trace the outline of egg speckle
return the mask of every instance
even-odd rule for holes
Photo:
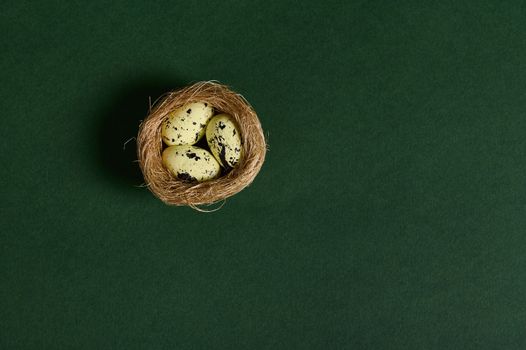
[[[195,146],[185,145],[174,145],[166,148],[162,154],[162,161],[166,168],[168,168],[171,173],[179,179],[186,182],[191,182],[196,181],[201,182],[217,178],[220,173],[220,165],[212,155],[206,150]]]
[[[231,116],[226,114],[218,114],[210,120],[206,129],[206,136],[209,147],[212,153],[217,160],[225,169],[229,170],[237,165],[242,155],[242,145],[241,136],[235,122]]]
[[[169,146],[176,145],[194,145],[205,134],[206,126],[213,113],[213,109],[211,105],[205,102],[197,102],[193,103],[190,103],[170,113],[162,125],[162,131],[161,131],[163,142]]]

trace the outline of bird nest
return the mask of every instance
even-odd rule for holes
[[[166,94],[155,103],[146,119],[140,125],[137,141],[138,162],[143,173],[146,185],[152,193],[168,205],[190,206],[199,210],[198,206],[212,204],[223,200],[239,192],[252,183],[254,179],[259,172],[265,159],[266,151],[266,144],[264,134],[259,120],[254,110],[244,97],[219,83],[206,81],[196,83],[178,90]],[[230,171],[215,179],[199,183],[189,183],[177,178],[162,163],[162,152],[165,147],[162,140],[161,131],[163,122],[167,119],[169,113],[189,103],[203,101],[211,104],[216,112],[229,114],[235,121],[239,128],[243,150],[243,156],[235,167]]]

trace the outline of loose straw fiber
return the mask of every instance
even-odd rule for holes
[[[196,208],[196,205],[211,204],[229,197],[239,192],[253,182],[260,169],[266,156],[266,143],[260,122],[255,112],[248,102],[240,95],[230,90],[227,86],[214,82],[205,81],[196,83],[176,91],[168,93],[155,103],[146,119],[141,124],[137,139],[138,161],[145,179],[146,185],[152,193],[168,205],[186,205]],[[231,115],[237,123],[240,129],[243,148],[243,157],[233,170],[217,179],[199,183],[189,183],[181,181],[171,174],[162,164],[162,154],[163,146],[160,127],[170,112],[186,104],[199,101],[205,101],[213,106],[216,112],[222,112]]]

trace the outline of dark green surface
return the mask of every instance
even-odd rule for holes
[[[1,203],[0,250],[0,349],[525,349],[526,337],[526,9],[523,1],[421,1],[299,2],[273,1],[177,2],[93,2],[88,6],[62,1],[2,3],[0,10]],[[221,211],[206,215],[187,208],[166,207],[145,189],[132,187],[142,182],[133,163],[134,141],[123,152],[122,144],[137,133],[137,125],[147,112],[149,98],[193,81],[216,79],[242,93],[258,111],[270,145],[267,161],[253,185],[227,202]]]

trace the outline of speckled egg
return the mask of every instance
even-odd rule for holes
[[[194,145],[205,134],[206,126],[213,113],[213,108],[208,102],[194,102],[186,105],[170,113],[162,125],[162,138],[166,145]]]
[[[209,121],[206,131],[206,136],[208,144],[213,155],[224,168],[228,170],[234,167],[239,161],[242,155],[242,144],[240,132],[235,122],[231,116],[226,114],[218,114]]]
[[[169,146],[162,152],[162,160],[165,167],[169,169],[171,173],[181,180],[189,182],[196,181],[201,182],[217,178],[220,173],[220,165],[212,155],[207,150],[194,146],[186,145]]]

